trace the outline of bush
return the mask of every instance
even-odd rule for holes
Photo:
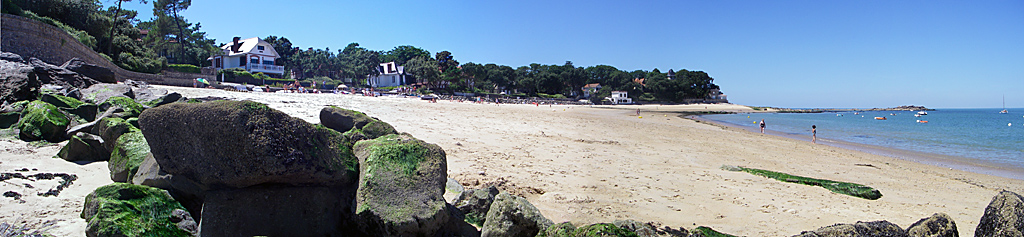
[[[168,69],[179,72],[186,73],[201,73],[201,71],[199,67],[193,65],[185,64],[168,64]]]
[[[563,99],[567,97],[563,96],[565,95],[559,94],[550,95],[542,93],[537,93],[538,97],[546,98]]]
[[[92,49],[96,49],[97,41],[95,38],[84,31],[78,30],[52,18],[40,16],[30,11],[23,11],[23,16],[27,18],[42,22],[51,25],[55,26],[63,30],[78,40],[78,41]]]

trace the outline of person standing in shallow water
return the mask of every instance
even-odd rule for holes
[[[812,143],[816,143],[816,125],[812,125]]]
[[[764,120],[763,118],[759,124],[761,131],[762,134],[764,134],[765,127],[766,125]]]

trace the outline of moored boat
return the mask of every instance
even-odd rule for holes
[[[885,117],[874,117],[875,120],[887,120],[887,118]]]

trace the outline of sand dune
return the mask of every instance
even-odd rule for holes
[[[627,219],[656,222],[667,226],[691,229],[702,224],[727,233],[750,236],[787,236],[833,224],[861,221],[888,220],[905,228],[916,221],[937,212],[946,212],[956,221],[961,235],[971,237],[988,201],[1002,188],[1024,194],[1024,181],[948,169],[850,150],[697,122],[679,117],[681,111],[749,111],[748,107],[733,105],[614,106],[548,106],[479,104],[444,101],[430,103],[416,99],[325,94],[280,94],[231,92],[208,89],[164,87],[190,98],[212,96],[261,102],[296,117],[317,123],[320,108],[331,105],[362,111],[391,124],[398,130],[443,147],[448,155],[449,176],[472,188],[493,185],[525,197],[554,222],[570,221],[581,224]],[[85,194],[94,188],[109,183],[109,179],[82,178],[58,199],[73,203],[66,208],[39,200],[15,205],[9,197],[0,202],[0,221],[11,222],[19,218],[62,219],[69,236],[76,227],[84,228],[84,221],[76,218]],[[868,200],[829,192],[823,188],[781,182],[744,173],[721,170],[721,165],[735,165],[772,170],[797,175],[863,184],[879,189],[884,196],[878,200]],[[0,155],[0,168],[5,172],[29,164],[77,173],[82,177],[102,177],[106,174],[105,163],[78,165],[51,158],[57,148],[31,149],[32,155]],[[54,215],[34,215],[24,208],[11,208],[18,205],[50,210]],[[5,147],[23,146],[17,141],[7,141]],[[641,108],[642,119],[636,116],[636,108]]]

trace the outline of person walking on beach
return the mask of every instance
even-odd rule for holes
[[[766,125],[764,119],[762,119],[759,124],[761,131],[762,134],[764,134],[765,127]]]
[[[816,125],[812,125],[812,143],[816,143]]]

